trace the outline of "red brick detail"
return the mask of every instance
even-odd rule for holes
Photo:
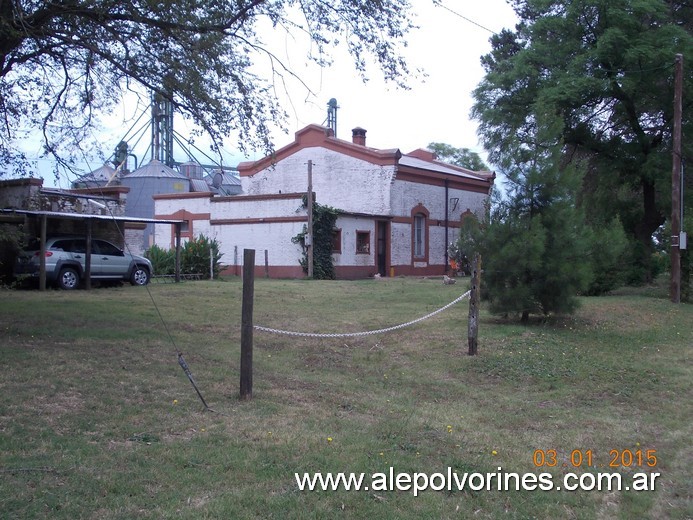
[[[414,262],[421,262],[428,263],[429,259],[429,242],[430,232],[429,228],[431,223],[430,218],[430,213],[424,205],[420,203],[412,209],[410,218],[411,226],[411,257],[412,261],[411,266],[414,267]],[[415,217],[420,214],[424,215],[425,219],[424,224],[424,256],[415,256]]]
[[[301,279],[307,277],[300,265],[294,266],[268,266],[269,278]],[[231,265],[232,266],[226,266],[221,272],[222,275],[229,276],[241,276],[243,267],[239,265],[235,266]],[[254,273],[256,278],[264,278],[266,273],[264,265],[256,265],[254,268]]]
[[[406,154],[408,156],[431,162],[437,160],[437,155],[429,150],[420,148],[418,149]]]
[[[192,238],[195,236],[194,231],[194,221],[210,221],[210,213],[203,213],[195,214],[183,209],[181,209],[169,215],[157,215],[156,218],[167,220],[183,220],[188,221],[188,231],[181,231],[181,238]],[[170,243],[172,248],[175,247],[175,226],[171,225],[171,239]]]
[[[429,265],[425,267],[416,268],[411,265],[393,265],[395,278],[397,276],[441,276],[446,273],[446,266],[442,264]]]
[[[401,152],[397,149],[383,150],[374,149],[336,138],[331,134],[330,129],[317,125],[309,125],[295,133],[295,141],[278,150],[274,154],[253,162],[242,162],[237,166],[240,177],[251,176],[273,165],[305,148],[320,147],[363,160],[370,163],[382,166],[389,165],[395,165],[401,156]]]

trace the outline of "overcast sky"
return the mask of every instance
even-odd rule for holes
[[[471,94],[484,75],[479,58],[491,50],[489,39],[492,31],[497,32],[504,28],[514,28],[516,16],[505,0],[486,0],[479,2],[464,0],[444,0],[444,7],[435,7],[430,0],[412,0],[416,15],[415,23],[421,27],[409,36],[409,47],[404,50],[412,69],[423,68],[427,75],[426,79],[410,81],[411,90],[404,91],[385,83],[374,68],[370,73],[371,79],[365,85],[356,74],[348,56],[340,54],[339,61],[329,68],[316,72],[315,67],[305,67],[305,62],[294,58],[293,62],[311,72],[309,84],[314,93],[307,98],[294,95],[291,102],[286,108],[291,117],[291,133],[311,123],[323,123],[326,118],[326,105],[330,98],[336,98],[339,103],[337,137],[351,140],[351,129],[357,126],[367,129],[367,145],[378,148],[399,148],[404,154],[432,142],[443,142],[458,147],[464,147],[482,152],[476,133],[476,125],[469,117],[472,101]],[[286,144],[292,139],[286,135],[283,142],[277,142],[277,147]]]
[[[486,0],[479,2],[464,0],[443,0],[444,7],[434,6],[431,0],[412,0],[417,28],[408,36],[409,46],[403,50],[412,70],[423,69],[427,77],[410,81],[410,90],[401,90],[396,85],[386,83],[375,66],[368,71],[369,81],[365,84],[359,77],[347,52],[340,48],[334,52],[334,65],[321,69],[306,59],[306,43],[275,30],[267,36],[267,43],[302,79],[311,90],[291,83],[288,90],[278,89],[283,105],[289,116],[287,134],[277,130],[274,135],[275,147],[280,148],[292,141],[294,132],[309,124],[325,124],[327,115],[327,103],[332,97],[338,100],[337,137],[350,141],[352,128],[359,126],[367,129],[367,145],[376,148],[398,148],[404,153],[427,146],[431,142],[443,142],[459,148],[469,148],[485,156],[476,136],[477,124],[469,118],[472,101],[471,93],[484,76],[479,58],[491,50],[489,39],[492,33],[515,26],[516,17],[506,0]],[[104,155],[108,156],[125,134],[124,120],[131,126],[135,105],[123,107],[123,114],[116,114],[109,128],[103,128]],[[234,140],[231,136],[225,143],[225,164],[235,166],[239,161],[260,159],[262,152],[244,158],[234,148]],[[75,175],[68,175],[58,184],[53,178],[48,161],[39,161],[46,185],[68,187]],[[149,134],[146,130],[137,145],[130,141],[141,164],[150,160],[150,152],[144,153],[148,146]],[[186,125],[182,118],[176,118],[174,125],[177,133],[186,134]],[[101,167],[101,161],[95,158],[85,166],[85,172]],[[176,160],[187,161],[188,157],[176,154]],[[206,151],[205,142],[197,140],[199,147]],[[139,110],[149,110],[142,103]]]

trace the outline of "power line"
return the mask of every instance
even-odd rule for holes
[[[463,15],[453,10],[441,3],[436,5],[438,5],[444,9],[464,20],[494,35],[496,32]]]

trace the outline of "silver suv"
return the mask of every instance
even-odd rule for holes
[[[91,280],[128,281],[134,285],[146,285],[150,280],[153,271],[151,262],[147,258],[127,253],[111,243],[100,239],[92,239],[91,256]],[[46,239],[46,282],[57,284],[60,288],[68,290],[74,289],[78,286],[84,275],[86,255],[86,239],[82,237],[71,237],[63,236]],[[38,277],[40,268],[40,243],[35,238],[18,257],[15,266],[15,276],[25,276]]]

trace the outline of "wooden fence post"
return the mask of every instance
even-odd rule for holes
[[[242,311],[241,338],[240,381],[240,399],[248,399],[252,398],[253,354],[253,311],[254,289],[255,249],[244,249],[243,272]]]
[[[468,342],[469,348],[468,355],[477,355],[478,335],[478,325],[480,290],[481,264],[481,257],[479,253],[475,253],[473,262],[469,310],[468,327]]]
[[[42,214],[40,221],[40,254],[39,288],[40,291],[45,291],[47,282],[46,271],[46,255],[45,257],[46,249],[47,225],[47,214]]]

